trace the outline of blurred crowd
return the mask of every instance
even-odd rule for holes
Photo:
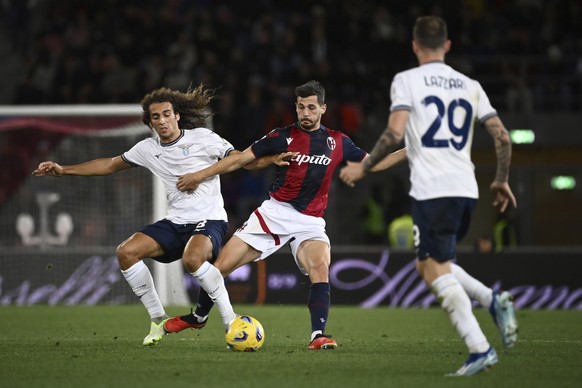
[[[379,114],[385,120],[389,101],[389,85],[395,73],[416,64],[411,49],[411,26],[418,15],[431,13],[439,14],[447,20],[453,47],[448,62],[481,81],[498,110],[530,112],[534,110],[577,110],[581,108],[582,46],[582,7],[579,1],[539,0],[492,1],[480,0],[415,1],[299,0],[212,1],[206,0],[2,0],[5,35],[11,39],[11,52],[26,61],[11,103],[21,104],[135,103],[150,90],[162,86],[184,90],[191,84],[203,83],[217,89],[222,98],[216,104],[215,130],[225,133],[236,133],[239,147],[245,146],[267,130],[293,120],[293,87],[310,79],[319,79],[327,88],[331,110],[327,124],[354,135],[363,125],[363,117]]]
[[[0,0],[0,39],[20,65],[2,78],[16,82],[10,104],[87,104],[138,103],[148,91],[163,86],[184,91],[190,86],[204,83],[221,97],[214,104],[213,128],[241,150],[273,128],[295,121],[293,87],[310,79],[320,80],[326,88],[328,108],[323,123],[348,134],[364,149],[370,150],[385,124],[388,113],[390,84],[394,74],[417,64],[411,49],[411,29],[417,15],[438,14],[447,20],[453,45],[446,62],[480,81],[499,112],[529,115],[535,112],[580,112],[582,107],[582,2],[571,0],[425,0],[407,1],[353,0],[222,0]],[[342,230],[340,216],[362,218],[366,228],[366,242],[385,242],[387,225],[402,216],[407,178],[406,170],[383,178],[384,192],[373,192],[361,211],[352,203],[341,203],[354,200],[353,193],[340,185],[331,188],[341,192],[328,211],[330,235],[343,236],[346,243],[359,237]],[[62,139],[61,133],[38,138],[0,131],[0,155],[12,166],[16,150],[26,157],[1,175],[0,205],[8,199],[31,169],[30,157],[43,155]],[[264,197],[269,175],[245,171],[223,177],[223,190],[233,221],[247,214]]]

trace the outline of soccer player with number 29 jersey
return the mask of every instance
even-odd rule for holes
[[[444,59],[451,43],[447,37],[447,27],[444,20],[435,16],[425,16],[417,18],[413,31],[412,45],[420,66],[397,74],[394,78],[391,89],[392,105],[387,127],[364,163],[348,165],[341,173],[342,179],[351,186],[368,172],[404,139],[411,173],[411,207],[414,224],[414,235],[417,258],[417,269],[451,319],[453,325],[469,350],[469,358],[452,376],[469,376],[490,368],[498,362],[497,354],[483,333],[473,313],[468,291],[473,297],[476,290],[488,298],[490,311],[500,331],[504,345],[511,348],[517,339],[517,324],[510,295],[506,292],[492,292],[452,262],[456,257],[456,244],[466,233],[478,196],[478,189],[470,154],[475,123],[480,122],[494,139],[497,159],[497,173],[490,188],[495,198],[493,204],[503,212],[510,203],[516,207],[516,200],[508,184],[511,150],[509,135],[480,84],[445,64]]]

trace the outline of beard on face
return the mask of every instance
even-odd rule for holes
[[[314,129],[315,127],[315,122],[310,120],[304,119],[302,120],[300,120],[299,123],[302,129],[309,130]]]

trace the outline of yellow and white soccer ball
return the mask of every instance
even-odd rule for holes
[[[260,322],[256,319],[247,315],[242,315],[236,317],[231,324],[225,336],[226,343],[229,349],[238,352],[254,352],[260,349],[264,343],[265,335],[264,330]]]

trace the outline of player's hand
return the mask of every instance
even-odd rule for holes
[[[197,189],[199,185],[202,180],[199,178],[197,173],[188,173],[179,177],[176,185],[179,191],[191,193]]]
[[[40,163],[38,167],[31,173],[35,176],[54,176],[59,177],[64,175],[64,171],[62,166],[57,163],[50,161],[46,161]]]
[[[366,174],[363,168],[363,162],[357,163],[348,161],[346,166],[341,169],[339,176],[342,181],[347,185],[351,187],[355,187],[355,182],[363,178]]]
[[[272,163],[277,165],[278,166],[288,166],[293,158],[299,154],[299,152],[285,152],[272,156]]]
[[[502,213],[505,211],[510,201],[514,207],[518,207],[517,206],[516,200],[508,183],[506,182],[494,181],[490,186],[490,190],[494,196],[493,207],[499,207],[499,211]]]

